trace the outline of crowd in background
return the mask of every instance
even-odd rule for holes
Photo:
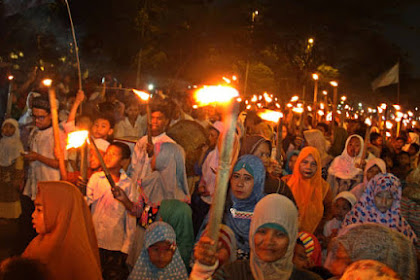
[[[102,82],[86,81],[83,91],[76,89],[77,85],[67,74],[53,79],[59,105],[60,144],[64,153],[67,175],[66,181],[61,180],[58,151],[55,145],[48,88],[43,85],[35,72],[29,74],[27,80],[14,84],[13,109],[1,122],[0,156],[0,221],[19,219],[18,247],[0,266],[0,279],[19,279],[27,273],[34,279],[356,279],[418,279],[417,265],[420,251],[420,169],[419,162],[420,128],[404,130],[396,137],[384,137],[374,123],[366,135],[367,126],[360,120],[347,119],[342,126],[319,121],[315,126],[310,114],[302,118],[290,112],[281,126],[262,120],[255,111],[242,109],[237,121],[228,191],[218,241],[208,237],[209,212],[215,192],[222,141],[227,129],[223,119],[223,107],[193,108],[189,92],[174,94],[156,89],[148,106],[109,75]],[[91,143],[87,149],[87,178],[83,178],[81,168],[82,148],[66,149],[67,134],[83,129],[88,130],[101,157]],[[184,145],[200,137],[206,137],[204,143],[192,151]],[[182,141],[172,138],[174,131],[181,135]],[[117,185],[111,188],[108,177]],[[106,174],[101,163],[102,157],[107,170]]]

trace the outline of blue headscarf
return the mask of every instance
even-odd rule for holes
[[[148,248],[155,243],[162,241],[168,241],[176,243],[176,236],[174,231],[170,225],[164,222],[154,222],[147,228],[145,236],[145,243],[140,255],[128,279],[131,280],[151,280],[160,279],[183,280],[188,280],[188,274],[177,247],[176,249],[171,262],[165,267],[161,269],[158,268],[151,263],[148,252]]]
[[[283,175],[289,175],[293,173],[293,169],[292,171],[289,167],[289,163],[291,159],[291,157],[295,155],[298,156],[300,152],[299,150],[292,150],[287,153],[287,159],[286,161],[284,170]]]
[[[230,198],[232,202],[231,213],[227,213],[226,220],[226,224],[234,231],[237,242],[237,247],[246,253],[249,253],[249,238],[250,218],[246,219],[235,217],[232,215],[232,211],[249,212],[253,213],[256,203],[265,196],[264,192],[265,176],[265,169],[263,163],[257,156],[251,155],[244,155],[239,158],[234,167],[234,172],[244,168],[254,177],[254,186],[251,195],[246,199],[241,200],[237,198],[230,191]]]

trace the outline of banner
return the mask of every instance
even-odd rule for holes
[[[381,75],[373,81],[371,85],[373,90],[375,90],[378,88],[386,86],[393,84],[399,83],[399,63],[395,65],[389,70]]]

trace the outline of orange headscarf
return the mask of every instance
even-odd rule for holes
[[[90,211],[80,191],[73,185],[67,182],[62,181],[38,182],[38,192],[36,200],[40,202],[43,206],[46,234],[41,234],[34,238],[23,253],[23,256],[26,257],[39,260],[46,265],[53,279],[87,279],[91,280],[98,279],[102,279],[97,241],[93,225]]]
[[[293,173],[287,183],[291,189],[299,209],[299,230],[313,233],[316,229],[324,214],[324,210],[323,201],[330,187],[328,183],[322,178],[321,173],[322,166],[321,163],[320,155],[317,149],[313,147],[306,147],[301,150],[294,167]],[[304,179],[299,169],[300,164],[302,160],[310,155],[312,155],[317,164],[317,170],[314,176],[309,179]]]

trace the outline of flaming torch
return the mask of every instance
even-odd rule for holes
[[[277,137],[276,156],[276,160],[281,163],[282,156],[282,152],[281,154],[282,148],[282,137],[283,117],[284,117],[283,113],[275,111],[269,110],[264,110],[260,112],[259,111],[258,115],[261,119],[278,124],[277,131]]]
[[[148,133],[147,131],[148,143],[150,144],[154,144],[152,143],[151,128],[151,112],[149,103],[150,99],[150,94],[146,92],[134,89],[133,88],[133,92],[142,100],[146,102],[147,116],[147,123]],[[151,156],[150,154],[149,157]]]
[[[225,107],[223,120],[224,120],[226,131],[222,136],[222,142],[219,160],[219,164],[216,179],[216,187],[210,212],[210,219],[208,225],[208,236],[213,240],[218,240],[220,225],[222,219],[224,208],[230,171],[233,149],[238,111],[237,103],[232,101],[233,99],[238,97],[239,93],[235,88],[227,86],[205,86],[195,92],[194,96],[199,106],[205,106],[211,104],[217,104]],[[217,241],[214,247],[213,245],[213,250],[216,250]]]
[[[67,144],[66,149],[68,150],[72,148],[81,148],[81,162],[80,169],[81,177],[84,183],[87,179],[87,155],[86,142],[90,133],[86,130],[79,130],[81,131],[76,131],[68,134],[67,139]]]
[[[13,96],[12,97],[13,84],[14,76],[10,75],[8,77],[9,83],[9,87],[7,103],[6,116],[6,118],[9,118],[11,115],[12,102]]]

